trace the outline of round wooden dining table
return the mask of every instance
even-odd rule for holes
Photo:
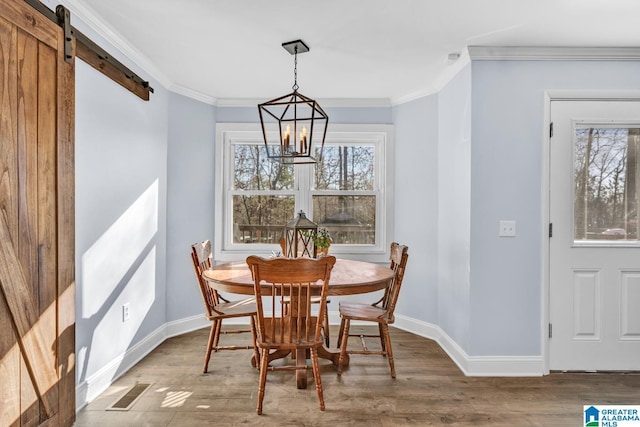
[[[387,266],[369,262],[343,259],[337,259],[331,273],[328,295],[333,296],[340,296],[367,293],[384,289],[395,273]],[[202,273],[202,277],[213,287],[218,291],[239,294],[254,295],[254,283],[249,269],[245,261],[214,265]],[[334,365],[338,367],[339,351],[332,351],[322,346],[318,351],[318,356],[325,359],[331,360]],[[306,371],[297,371],[297,388],[306,388]],[[305,358],[297,357],[297,363],[304,363]],[[273,359],[284,357],[284,355],[276,354]],[[348,354],[344,364],[349,363]]]
[[[329,290],[328,294],[332,296],[349,295],[367,293],[384,289],[389,281],[393,276],[393,271],[387,266],[368,262],[343,259],[337,259],[331,273]],[[250,295],[254,294],[252,276],[245,261],[214,265],[211,269],[203,271],[203,278],[209,282],[211,286],[220,291],[232,293]]]

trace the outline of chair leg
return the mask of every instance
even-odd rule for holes
[[[255,316],[250,316],[251,327],[252,341],[253,347],[254,359],[256,364],[255,366],[259,367],[260,365],[260,353],[257,346],[257,340],[256,325]]]
[[[341,319],[341,322],[339,330],[339,334],[337,340],[337,348],[340,348],[345,324],[345,319]]]
[[[259,388],[258,393],[257,414],[260,415],[262,414],[263,398],[264,398],[266,382],[268,366],[268,356],[269,350],[263,348],[261,352],[260,363]]]
[[[219,341],[222,323],[223,322],[219,319],[215,321],[215,325],[216,325],[214,336],[212,348],[217,352],[218,350]]]
[[[325,342],[326,347],[330,349],[330,345],[329,324],[329,318],[328,311],[329,310],[325,309],[325,316],[323,326]]]
[[[207,373],[208,371],[208,366],[213,346],[214,336],[215,336],[216,326],[217,320],[214,320],[211,327],[206,351],[204,364],[203,373]]]
[[[340,334],[342,341],[340,344],[340,353],[337,374],[341,376],[347,350],[347,344],[349,336],[350,320],[342,318],[341,325]]]
[[[317,348],[313,347],[315,348],[311,348],[311,357],[313,372],[314,380],[316,385],[316,389],[318,397],[320,410],[324,411],[325,409],[323,394],[322,384],[318,359]]]
[[[381,350],[384,352],[386,352],[386,345],[383,327],[383,324],[381,323],[378,324],[379,328],[379,337],[381,346]]]
[[[384,334],[384,339],[386,343],[386,350],[392,378],[396,378],[396,373],[395,369],[392,349],[390,337],[389,329],[387,324],[380,324]]]

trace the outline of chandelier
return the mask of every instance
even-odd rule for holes
[[[282,47],[294,56],[294,77],[293,92],[260,104],[258,106],[264,141],[268,157],[279,160],[284,163],[297,164],[316,163],[321,157],[327,130],[328,116],[316,101],[298,92],[297,75],[297,54],[309,52],[309,48],[301,39],[283,43]],[[319,150],[313,151],[313,141],[320,145]]]

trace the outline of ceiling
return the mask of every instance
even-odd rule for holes
[[[293,84],[294,57],[281,47],[282,42],[301,39],[310,47],[310,52],[298,55],[298,81],[300,94],[319,99],[377,99],[395,103],[438,91],[466,60],[466,46],[640,47],[640,1],[634,0],[329,0],[108,0],[68,0],[69,8],[142,66],[141,77],[153,77],[173,90],[195,94],[215,101],[234,99],[270,99],[290,92]],[[449,53],[463,53],[459,61],[448,60]]]

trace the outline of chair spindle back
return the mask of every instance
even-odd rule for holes
[[[201,293],[207,314],[211,315],[215,312],[215,308],[220,302],[219,296],[215,289],[208,285],[202,277],[202,273],[211,267],[211,259],[212,257],[211,244],[210,240],[206,240],[201,243],[192,244],[192,251],[191,255],[196,276],[200,287]]]
[[[394,271],[394,275],[385,292],[382,302],[382,306],[388,314],[389,318],[393,320],[395,308],[402,283],[408,258],[408,246],[402,245],[395,242],[391,243],[390,256],[390,268]]]
[[[257,309],[257,322],[258,344],[271,347],[280,346],[293,348],[302,345],[308,345],[322,341],[321,333],[322,323],[317,320],[325,317],[326,301],[331,271],[335,262],[335,257],[331,256],[320,259],[302,258],[283,258],[267,259],[251,255],[246,261],[253,275]],[[321,296],[321,304],[315,304],[318,308],[318,314],[312,313],[312,296]]]

